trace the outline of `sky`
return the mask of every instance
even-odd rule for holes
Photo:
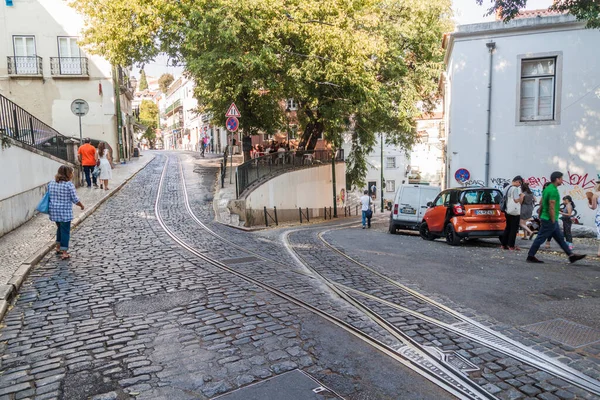
[[[478,5],[475,0],[452,0],[455,24],[460,25],[492,21],[496,18],[493,15],[489,16],[484,16],[487,10],[492,4],[492,0],[483,0],[483,5]],[[183,71],[183,67],[174,67],[169,64],[166,56],[162,56],[157,58],[154,62],[147,64],[144,68],[148,76],[158,77],[164,73],[171,73],[177,78]],[[547,8],[552,4],[552,0],[528,0],[526,9],[540,9]],[[133,75],[139,78],[139,68],[133,67]],[[428,1],[426,0],[414,0],[417,1]]]

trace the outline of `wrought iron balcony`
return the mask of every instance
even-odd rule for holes
[[[42,76],[42,68],[43,64],[42,61],[42,57],[36,56],[7,56],[8,66],[8,74],[12,76]]]
[[[58,76],[85,77],[89,76],[88,63],[88,59],[85,57],[50,57],[51,72],[52,76]]]

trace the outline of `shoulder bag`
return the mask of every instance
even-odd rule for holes
[[[507,214],[515,216],[520,215],[521,208],[519,203],[515,202],[512,192],[514,189],[514,187],[511,187],[507,192],[506,212]]]
[[[39,203],[36,208],[36,210],[40,212],[40,213],[49,214],[49,198],[50,200],[49,193],[49,185],[46,192]]]

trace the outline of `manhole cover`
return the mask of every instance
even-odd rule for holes
[[[239,258],[235,258],[225,259],[221,260],[221,262],[228,265],[244,263],[261,261],[259,258],[255,257],[243,257]]]
[[[250,385],[215,398],[221,400],[279,400],[283,399],[290,400],[312,400],[335,399],[342,399],[342,398],[308,375],[297,369],[278,376]]]
[[[573,347],[581,347],[600,341],[600,331],[596,330],[592,328],[559,318],[530,325],[524,326],[525,329],[561,343]]]

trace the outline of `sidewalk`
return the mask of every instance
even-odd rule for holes
[[[54,241],[56,231],[56,227],[45,214],[38,214],[24,224],[0,238],[0,259],[4,260],[0,264],[0,300],[6,297],[4,293],[13,289],[5,287],[20,267],[25,263],[34,264],[42,257]],[[126,164],[117,164],[113,172],[113,178],[109,183],[111,191],[82,187],[77,189],[78,196],[86,208],[82,212],[79,207],[74,207],[74,214],[73,227],[75,227],[89,215],[94,212],[96,208],[110,197],[140,170],[148,164],[155,156],[155,152],[145,151],[140,158],[131,161]]]

